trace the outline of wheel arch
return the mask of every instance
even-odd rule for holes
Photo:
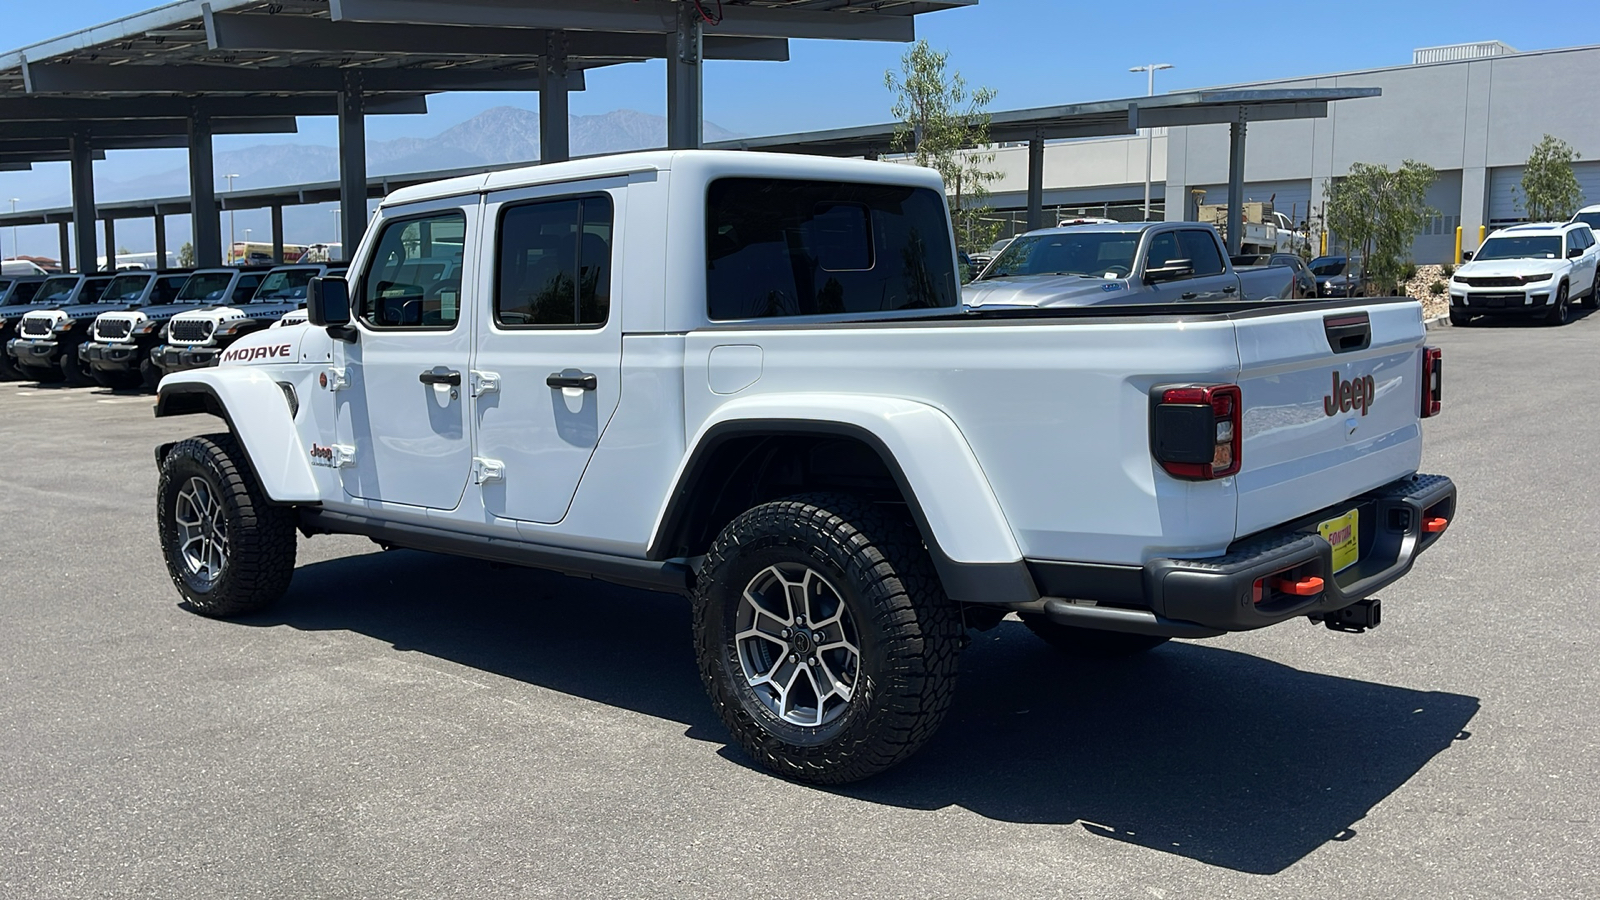
[[[299,434],[284,388],[278,382],[257,371],[236,375],[237,369],[205,369],[178,373],[163,379],[154,411],[157,418],[209,413],[223,421],[245,452],[245,462],[270,502],[281,505],[319,502],[321,494],[305,448],[301,446]],[[164,460],[174,444],[168,443],[155,449],[158,464]],[[235,410],[248,411],[243,415],[234,415]]]
[[[796,493],[823,489],[852,490],[894,497],[905,503],[948,594],[959,601],[978,603],[1028,603],[1040,597],[1011,531],[969,445],[944,412],[910,401],[854,398],[828,410],[813,402],[759,399],[759,408],[724,409],[697,433],[656,520],[646,557],[654,561],[699,556],[728,521],[757,503]],[[797,460],[802,463],[799,481],[778,477]]]

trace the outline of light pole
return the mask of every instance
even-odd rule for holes
[[[230,202],[229,214],[230,230],[229,262],[231,263],[234,255],[235,233],[234,228],[235,222],[234,217],[235,213]],[[222,177],[228,180],[228,192],[230,196],[233,191],[233,180],[241,176],[237,174],[227,174]]]
[[[19,258],[20,254],[17,235],[17,229],[14,224],[12,228],[13,250],[13,259]],[[20,198],[10,198],[11,210],[12,214],[15,214],[17,202],[20,202]]]
[[[1145,221],[1149,221],[1151,213],[1151,194],[1153,155],[1153,128],[1146,128],[1146,170],[1144,186],[1144,195],[1143,212]],[[1154,75],[1156,71],[1174,68],[1171,64],[1160,63],[1133,67],[1129,71],[1133,73],[1144,72],[1148,74],[1147,96],[1154,96]]]

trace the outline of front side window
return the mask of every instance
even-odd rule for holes
[[[225,294],[233,279],[232,272],[201,272],[193,275],[187,279],[177,298],[178,302],[213,303],[220,302],[225,298]]]
[[[174,302],[186,281],[188,280],[187,276],[167,276],[158,278],[155,286],[152,290],[151,301],[152,305],[161,305]]]
[[[944,204],[937,192],[926,188],[776,179],[726,178],[711,182],[707,197],[707,311],[713,321],[954,307],[959,299],[959,283]]]
[[[111,281],[100,298],[103,303],[132,303],[137,301],[143,294],[145,288],[152,277],[148,275],[120,275]]]
[[[453,329],[460,316],[461,268],[464,251],[466,220],[462,211],[452,210],[422,217],[396,220],[384,225],[361,286],[361,318],[373,327],[387,328]]]
[[[236,305],[250,303],[264,276],[260,274],[242,274],[235,285],[231,294],[230,303]]]
[[[1179,242],[1184,252],[1184,257],[1190,260],[1196,276],[1209,276],[1222,274],[1225,270],[1224,263],[1216,242],[1209,232],[1193,229],[1186,229],[1179,232]]]
[[[500,221],[494,309],[495,323],[504,327],[603,326],[609,318],[613,205],[609,195],[599,194],[506,207]]]
[[[84,285],[76,302],[80,304],[91,304],[101,302],[113,279],[109,278],[90,278],[85,280]]]

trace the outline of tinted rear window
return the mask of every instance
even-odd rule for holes
[[[716,320],[871,312],[956,306],[960,292],[942,197],[930,188],[771,179],[728,178],[711,183],[707,203],[707,284],[709,317]]]

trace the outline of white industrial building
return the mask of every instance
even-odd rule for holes
[[[1547,133],[1569,142],[1582,156],[1574,168],[1589,203],[1600,203],[1600,97],[1593,86],[1600,67],[1600,46],[1520,53],[1498,41],[1417,50],[1413,64],[1330,75],[1228,86],[1229,90],[1380,87],[1382,96],[1330,104],[1326,117],[1249,124],[1245,170],[1246,200],[1273,200],[1278,210],[1315,222],[1327,183],[1360,161],[1396,167],[1406,158],[1426,163],[1440,172],[1428,202],[1439,214],[1415,243],[1416,262],[1444,262],[1453,256],[1458,225],[1467,251],[1478,246],[1480,230],[1522,220],[1514,189],[1531,148]],[[1051,143],[1045,147],[1044,204],[1047,210],[1105,211],[1118,218],[1138,218],[1143,209],[1146,140],[1128,136]],[[1212,124],[1159,129],[1153,142],[1157,215],[1170,219],[1193,218],[1196,202],[1225,203],[1229,156],[1229,126]],[[1026,145],[998,148],[995,163],[1004,175],[994,187],[993,207],[1021,223],[1026,204],[1028,153]]]

